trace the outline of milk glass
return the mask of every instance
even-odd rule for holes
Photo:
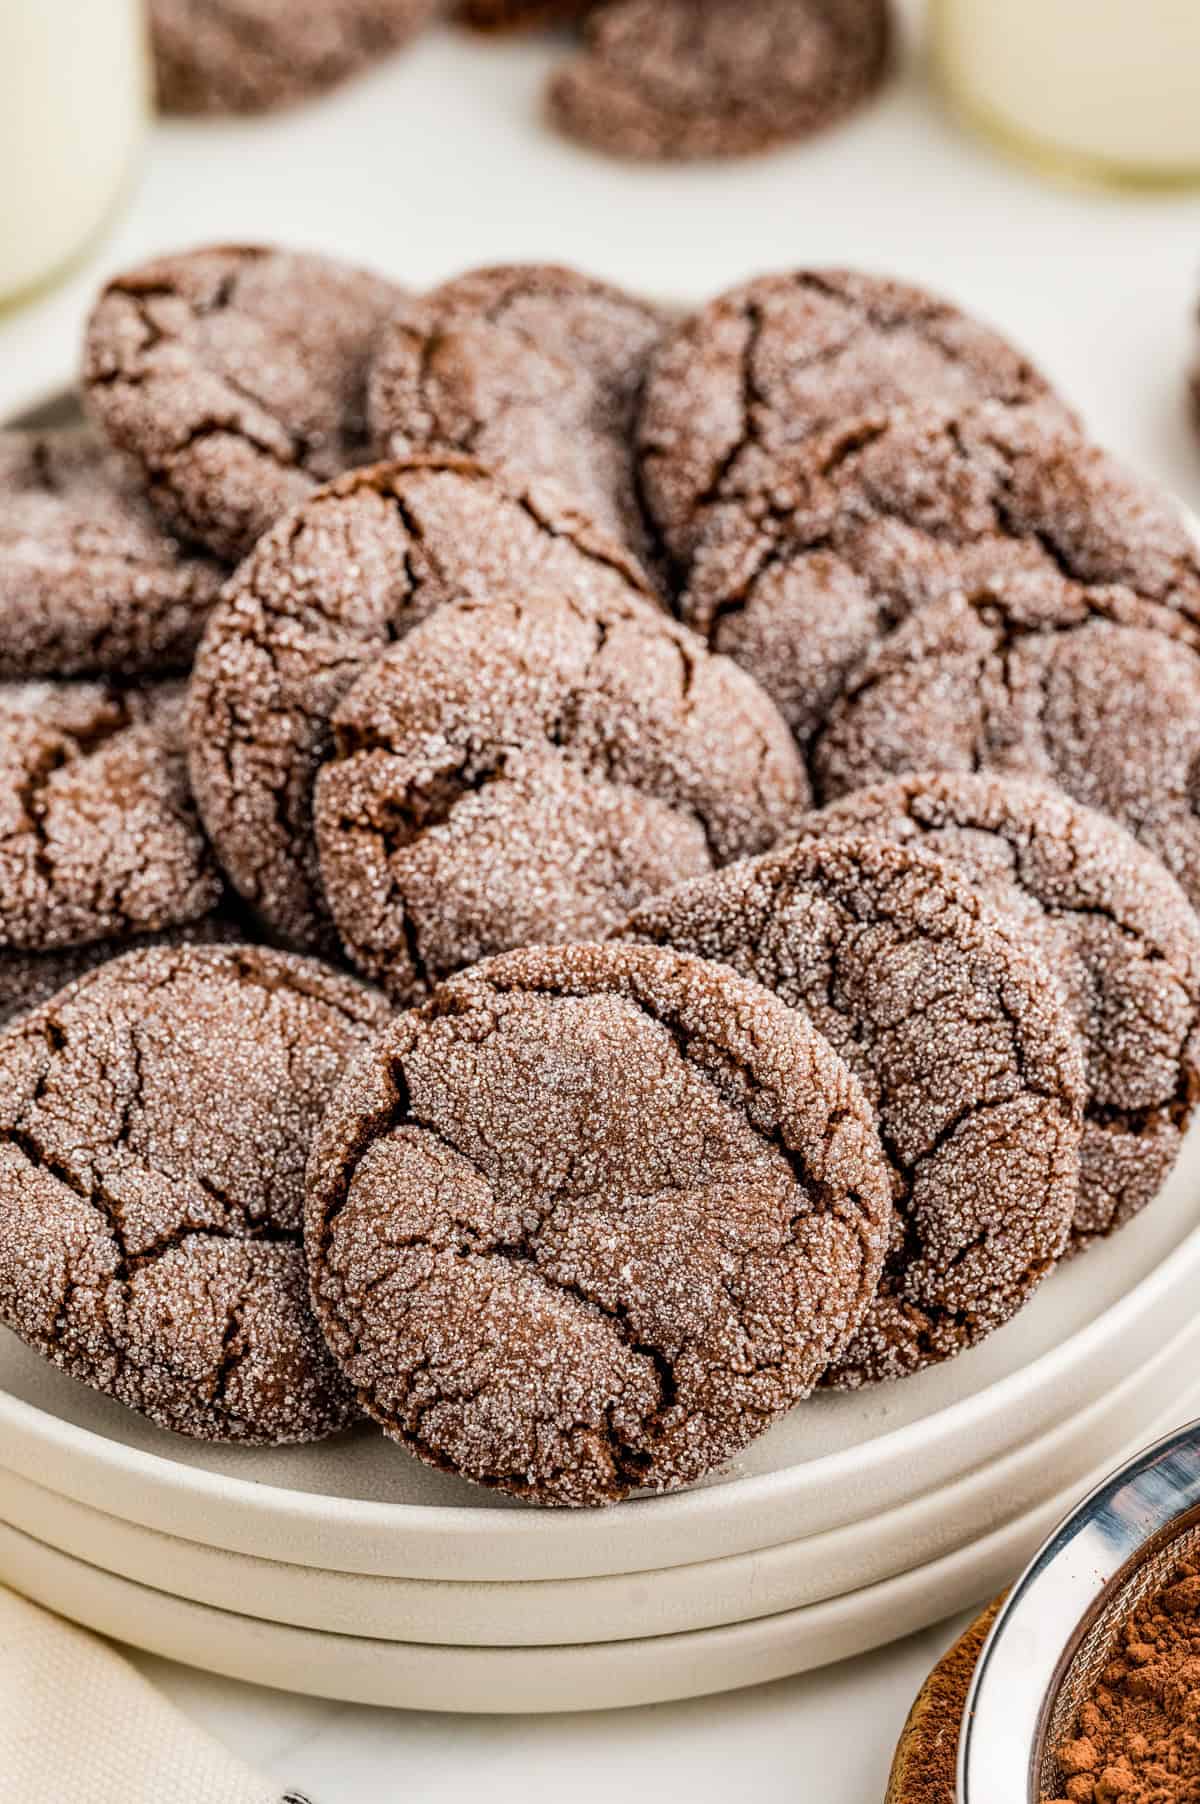
[[[1149,185],[1200,182],[1200,0],[930,0],[935,58],[945,87],[961,112],[985,133],[1060,173],[1113,182]]]
[[[71,264],[113,215],[130,177],[146,122],[148,84],[145,28],[141,0],[0,0],[0,303],[37,288]]]

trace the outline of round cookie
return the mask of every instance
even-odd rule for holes
[[[585,49],[551,78],[547,100],[551,119],[562,131],[597,149],[629,158],[682,159],[746,154],[816,133],[836,123],[879,85],[887,67],[891,19],[885,0],[700,0],[605,0],[584,19]]]
[[[1005,338],[933,293],[889,278],[846,269],[801,269],[764,275],[731,289],[695,312],[666,337],[650,363],[637,428],[639,468],[647,509],[677,560],[686,564],[713,505],[750,498],[770,488],[775,475],[815,435],[848,420],[917,403],[963,407],[988,398],[1012,405],[1051,398],[1047,380]]]
[[[40,952],[0,949],[0,1028],[43,1003],[97,967],[129,952],[160,945],[169,946],[247,942],[251,937],[230,906],[223,905],[194,922],[154,934],[143,934]]]
[[[888,1217],[887,1173],[864,1096],[843,1062],[801,1016],[727,970],[650,947],[581,945],[510,952],[442,986],[424,1007],[397,1018],[341,1084],[312,1149],[305,1228],[315,1307],[328,1341],[363,1405],[387,1433],[431,1464],[541,1504],[584,1506],[616,1502],[636,1488],[673,1491],[731,1458],[809,1391],[863,1316],[877,1279]]]
[[[171,113],[255,113],[292,105],[323,92],[382,55],[403,45],[439,13],[443,0],[150,0],[150,26],[159,109]]]
[[[809,791],[787,726],[757,684],[651,605],[631,595],[590,607],[563,593],[493,594],[443,605],[364,671],[333,713],[333,746],[316,779],[313,811],[323,889],[346,951],[363,972],[405,1003],[466,964],[519,945],[604,938],[641,900],[741,855],[772,846]]]
[[[813,441],[785,468],[779,463],[773,489],[757,497],[720,504],[711,510],[679,606],[683,619],[761,680],[803,741],[821,722],[855,666],[897,622],[953,588],[1023,581],[1031,571],[1054,583],[1122,584],[1200,621],[1200,564],[1190,535],[1174,504],[1065,425],[1056,404],[1022,407],[986,402],[955,412],[929,406],[867,416]]]
[[[319,257],[256,246],[221,246],[167,256],[117,276],[104,288],[85,329],[83,377],[86,404],[111,441],[133,458],[153,504],[172,527],[230,560],[240,558],[279,515],[366,454],[366,387],[368,363],[381,327],[404,294],[378,276]]]
[[[892,1172],[894,1213],[890,1247],[877,1299],[826,1381],[844,1387],[905,1376],[977,1343],[1019,1309],[1065,1247],[1077,1195],[1083,1074],[1077,1035],[1058,987],[1026,942],[949,866],[925,853],[862,836],[788,846],[681,888],[638,909],[625,929],[630,936],[731,965],[807,1015],[858,1075],[875,1109]]]
[[[858,670],[809,749],[816,790],[824,801],[903,772],[992,770],[1043,778],[1086,806],[1112,816],[1164,862],[1195,907],[1200,904],[1200,631],[1175,610],[1154,606],[1119,588],[1089,588],[1040,578],[949,594],[898,627]]]
[[[425,450],[466,452],[519,486],[553,479],[583,512],[652,568],[655,552],[640,506],[633,465],[632,428],[648,359],[670,315],[610,285],[556,265],[526,264],[472,270],[401,308],[382,332],[369,383],[369,418],[379,455],[398,457]]]
[[[190,770],[202,816],[232,883],[275,931],[304,950],[337,945],[321,890],[311,815],[312,782],[331,745],[331,715],[356,678],[414,624],[447,600],[532,589],[558,590],[590,608],[650,593],[633,559],[562,504],[557,492],[511,493],[469,460],[432,456],[355,472],[318,494],[266,535],[231,581],[211,618],[193,670],[189,714]]]
[[[197,919],[215,906],[223,890],[189,794],[183,746],[184,693],[181,684],[129,690],[112,684],[28,682],[0,686],[0,947],[37,951],[165,928]]]
[[[132,677],[186,669],[226,571],[212,556],[175,538],[158,520],[123,462],[85,428],[44,431],[0,430],[0,679],[48,676],[114,675]]]
[[[973,887],[1029,937],[1062,987],[1083,1046],[1087,1084],[1079,1188],[1071,1241],[1076,1248],[1123,1225],[1157,1194],[1174,1163],[1200,1093],[1200,921],[1164,865],[1115,823],[1040,782],[988,773],[934,772],[865,787],[799,822],[795,834],[802,839],[866,834],[925,849],[961,870]]]
[[[313,1440],[346,1425],[357,1412],[308,1311],[302,1242],[303,1176],[310,1141],[345,1062],[387,1019],[384,1004],[351,980],[311,962],[256,948],[185,947],[134,952],[92,973],[0,1035],[0,1320],[61,1369],[176,1431],[206,1439],[261,1443]]]

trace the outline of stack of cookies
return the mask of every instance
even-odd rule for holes
[[[1070,409],[1004,339],[929,294],[866,275],[808,270],[753,281],[688,316],[548,265],[475,270],[422,297],[311,255],[222,246],[163,259],[110,282],[88,321],[82,368],[88,426],[0,434],[0,979],[0,1320],[66,1371],[184,1434],[251,1443],[313,1440],[367,1415],[420,1459],[539,1504],[583,1506],[692,1483],[817,1389],[894,1382],[970,1348],[1016,1313],[1058,1261],[1128,1222],[1160,1191],[1200,1091],[1200,822],[1200,558],[1172,506],[1088,442]]]

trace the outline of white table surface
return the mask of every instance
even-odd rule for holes
[[[1200,448],[1190,434],[1183,383],[1200,280],[1200,195],[1147,198],[1054,190],[960,136],[930,95],[914,32],[901,77],[864,117],[819,143],[748,163],[669,170],[618,166],[558,142],[538,125],[537,92],[557,50],[547,43],[480,44],[446,31],[328,100],[276,121],[160,126],[125,215],[82,270],[50,296],[0,319],[0,414],[9,413],[70,375],[82,317],[100,276],[137,257],[201,240],[279,239],[357,258],[420,286],[475,261],[554,256],[657,294],[701,297],[759,269],[805,262],[849,262],[907,275],[946,291],[1020,339],[1084,412],[1097,435],[1200,508]],[[138,1662],[183,1707],[246,1759],[322,1804],[378,1804],[394,1799],[513,1801],[568,1796],[579,1804],[634,1792],[713,1802],[741,1796],[762,1804],[871,1804],[881,1799],[892,1749],[913,1693],[955,1626],[947,1624],[884,1651],[808,1677],[718,1699],[593,1717],[457,1718],[341,1707],[230,1683],[144,1657]]]

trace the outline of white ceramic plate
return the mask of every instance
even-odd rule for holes
[[[947,1555],[1038,1507],[1146,1433],[1146,1421],[1172,1411],[1173,1423],[1188,1420],[1197,1405],[1200,1314],[1153,1358],[1090,1407],[1015,1451],[896,1510],[814,1536],[726,1559],[604,1578],[496,1583],[467,1583],[368,1576],[254,1558],[159,1533],[67,1498],[0,1468],[0,1516],[12,1526],[67,1554],[186,1600],[323,1632],[398,1641],[477,1646],[529,1646],[629,1639],[684,1632],[745,1621],[831,1599]]]
[[[457,1712],[516,1713],[606,1708],[654,1703],[758,1684],[847,1658],[927,1626],[992,1594],[1008,1582],[1067,1509],[1111,1468],[1107,1465],[1018,1521],[944,1558],[842,1597],[749,1622],[684,1634],[560,1647],[481,1648],[394,1642],[290,1627],[178,1599],[70,1557],[11,1527],[0,1526],[0,1579],[47,1607],[112,1637],[182,1662],[249,1682],[361,1703]],[[1158,1422],[1148,1424],[1139,1445],[1159,1432]]]
[[[1162,1197],[1121,1234],[1058,1271],[1015,1321],[968,1354],[911,1380],[850,1395],[821,1396],[798,1408],[751,1449],[737,1467],[684,1494],[631,1502],[610,1511],[548,1512],[529,1509],[426,1468],[367,1428],[313,1448],[254,1451],[213,1447],[172,1436],[58,1373],[7,1335],[0,1336],[0,1438],[4,1463],[19,1476],[163,1533],[259,1557],[354,1572],[457,1581],[547,1580],[646,1571],[746,1553],[866,1520],[905,1504],[1042,1435],[1099,1400],[1192,1320],[1200,1265],[1200,1129],[1194,1129]]]

